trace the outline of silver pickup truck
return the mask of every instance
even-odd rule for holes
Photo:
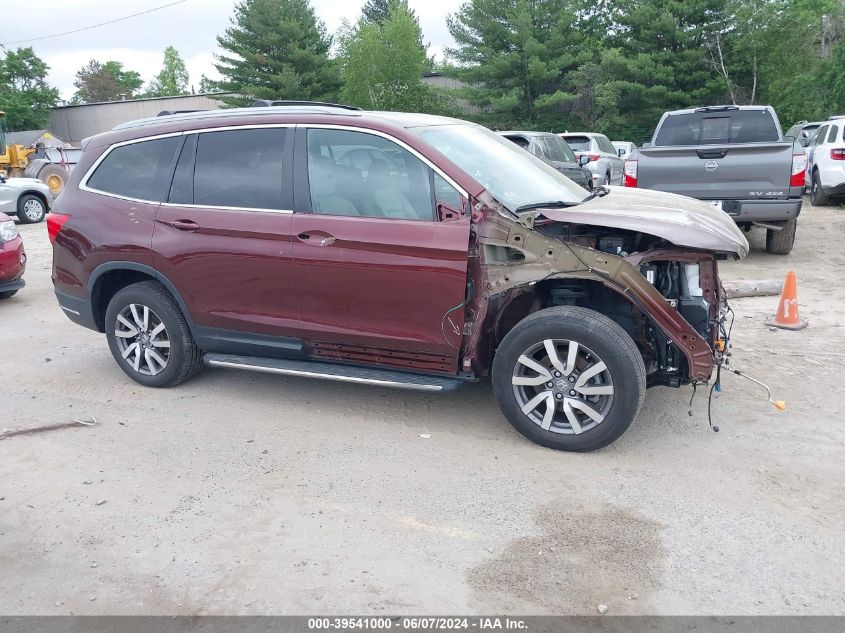
[[[689,196],[709,203],[731,216],[739,226],[749,231],[753,225],[767,229],[766,249],[769,253],[788,254],[794,243],[797,220],[801,208],[807,159],[803,148],[793,139],[784,137],[775,111],[769,106],[714,106],[668,112],[663,115],[650,142],[633,151],[625,164],[624,186],[651,189]]]

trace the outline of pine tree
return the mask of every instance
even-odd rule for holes
[[[216,84],[221,91],[234,92],[239,96],[223,98],[230,105],[244,106],[257,99],[336,100],[339,85],[337,66],[329,59],[331,41],[322,22],[317,19],[308,0],[242,0],[235,8],[231,26],[216,40],[225,53],[217,55],[216,68],[224,78]]]

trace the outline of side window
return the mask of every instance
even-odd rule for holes
[[[282,181],[285,128],[262,128],[200,133],[197,142],[193,187],[193,203],[198,205],[240,208],[269,209],[283,209]]]
[[[462,210],[462,198],[460,193],[456,189],[437,173],[433,173],[434,194],[436,206],[443,204],[455,210]]]
[[[835,125],[834,125],[830,127],[830,132],[827,138],[827,143],[832,143],[836,142],[836,136],[837,138],[839,128]]]
[[[822,126],[815,134],[811,142],[811,145],[818,145],[824,142],[823,138],[826,138],[827,131],[829,126]]]
[[[182,136],[175,136],[165,138],[139,142],[117,147],[110,152],[87,181],[87,186],[92,189],[106,193],[153,202],[161,202],[166,199],[176,154],[182,142]]]
[[[391,141],[375,135],[356,131],[325,129],[308,129],[307,134],[307,150],[308,174],[312,212],[320,214],[413,220],[434,220],[435,206],[432,170],[413,154]]]
[[[170,190],[168,201],[172,203],[189,204],[193,204],[194,190],[194,170],[197,141],[197,134],[187,136],[178,160]]]
[[[605,153],[616,154],[616,151],[612,144],[606,136],[597,137],[599,147],[601,151]]]

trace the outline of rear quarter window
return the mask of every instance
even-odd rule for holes
[[[780,140],[775,122],[770,112],[766,110],[728,110],[724,111],[695,112],[668,116],[660,127],[654,145],[659,146],[674,146],[739,143],[776,142]]]
[[[166,138],[143,141],[115,147],[103,159],[86,183],[88,188],[104,193],[153,202],[161,202],[166,199],[177,152],[183,140],[180,135]]]

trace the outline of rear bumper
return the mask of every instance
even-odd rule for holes
[[[95,331],[100,331],[93,314],[90,302],[85,299],[80,299],[68,294],[56,291],[55,293],[60,307],[69,319],[73,322]]]
[[[727,214],[733,218],[737,223],[758,221],[769,222],[787,221],[798,217],[801,210],[802,202],[801,198],[781,200],[723,200],[723,208]]]

